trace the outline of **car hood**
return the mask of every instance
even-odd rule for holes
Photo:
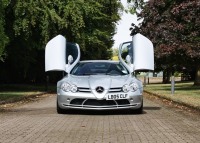
[[[79,87],[83,87],[92,89],[92,90],[99,86],[104,87],[102,88],[107,89],[115,87],[121,87],[130,79],[130,75],[122,76],[116,76],[102,75],[98,75],[82,76],[74,76],[72,75],[67,78],[71,84],[74,84],[78,86]]]
[[[99,100],[103,99],[108,92],[109,92],[110,88],[120,88],[125,84],[129,84],[131,81],[136,80],[135,78],[130,75],[118,76],[100,75],[81,76],[78,76],[68,75],[68,76],[61,80],[59,83],[63,82],[67,82],[71,84],[75,84],[78,88],[88,88],[96,97]],[[98,88],[101,87],[103,88],[103,91],[101,93],[97,92],[97,88]]]

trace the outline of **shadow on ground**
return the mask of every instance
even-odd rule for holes
[[[160,107],[155,107],[147,106],[143,108],[145,109],[143,110],[160,110],[162,108]]]
[[[96,116],[101,115],[142,115],[136,113],[135,110],[127,110],[123,109],[121,110],[105,110],[101,111],[91,110],[64,110],[66,111],[62,114],[60,115],[98,115]],[[30,108],[12,109],[2,110],[2,112],[7,113],[11,113],[28,114],[36,115],[49,114],[57,114],[56,109],[56,107],[49,107],[47,108]],[[162,107],[145,106],[142,114],[147,114],[146,110],[147,111],[152,110],[160,110],[161,108]]]
[[[66,110],[63,114],[63,115],[67,115],[72,114],[70,115],[74,114],[73,115],[79,114],[77,115],[141,115],[141,114],[137,114],[134,110],[108,110],[100,111],[96,110],[98,111],[90,110]],[[148,113],[144,110],[159,110],[162,108],[160,107],[155,107],[147,106],[146,108],[145,106],[142,114],[145,114]]]

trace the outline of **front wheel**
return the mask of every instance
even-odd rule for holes
[[[135,110],[135,113],[138,114],[142,114],[143,112],[143,102],[142,100],[141,107],[140,108]]]
[[[59,107],[58,102],[57,100],[57,112],[58,114],[62,114],[65,113],[65,110]]]

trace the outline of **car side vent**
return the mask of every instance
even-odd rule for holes
[[[87,93],[91,92],[91,89],[89,88],[82,87],[78,87],[78,91],[81,92],[86,92]]]
[[[71,104],[78,105],[82,105],[84,101],[85,100],[87,99],[74,99],[69,103]]]
[[[109,89],[109,93],[117,92],[121,92],[122,90],[122,88],[120,87],[116,87],[118,88],[111,88]]]

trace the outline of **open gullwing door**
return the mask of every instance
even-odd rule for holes
[[[144,36],[140,34],[137,34],[132,37],[132,41],[122,43],[119,48],[119,59],[124,65],[130,69],[130,71],[150,71],[154,70],[154,51],[152,42],[147,38]]]
[[[80,58],[80,49],[78,44],[74,43],[66,42],[66,38],[61,35],[59,35],[55,37],[48,42],[45,49],[45,72],[50,71],[64,71],[68,72],[75,64],[79,62]]]

